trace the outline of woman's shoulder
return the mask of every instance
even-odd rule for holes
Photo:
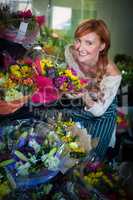
[[[121,72],[120,71],[116,65],[115,63],[110,60],[109,61],[107,67],[106,74],[107,72],[107,76],[118,76],[116,75],[121,76]]]

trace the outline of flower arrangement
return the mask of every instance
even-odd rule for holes
[[[88,83],[88,80],[79,79],[79,77],[77,75],[76,70],[75,70],[71,68],[67,68],[63,70],[59,70],[58,74],[59,74],[54,80],[56,88],[57,88],[62,92],[75,93],[82,92],[82,91]]]
[[[83,181],[85,184],[87,188],[93,188],[91,189],[98,192],[96,193],[104,197],[106,199],[113,200],[122,199],[126,199],[126,194],[121,184],[117,169],[114,169],[113,167],[106,163],[94,162],[95,163],[90,162],[89,161],[84,169],[83,176]]]
[[[19,129],[15,127],[12,129],[14,136],[12,134],[12,139],[8,138],[10,141],[10,151],[9,149],[10,158],[9,160],[5,160],[0,163],[0,167],[4,166],[8,172],[17,183],[18,187],[23,185],[28,186],[27,184],[31,184],[32,185],[46,182],[49,178],[55,176],[60,170],[63,174],[70,168],[79,162],[81,158],[85,157],[91,150],[96,145],[93,141],[90,136],[87,135],[87,130],[78,128],[74,122],[69,121],[65,122],[58,118],[58,120],[52,121],[52,123],[46,124],[45,122],[33,120],[19,120]],[[26,184],[25,182],[25,178],[30,178],[31,176],[31,180]],[[35,175],[39,176],[39,179],[35,180]],[[5,137],[4,131],[1,138]],[[9,131],[6,126],[7,135]],[[22,178],[23,182],[20,182],[21,176]],[[11,123],[9,129],[11,129]],[[84,146],[84,141],[86,142]],[[7,146],[9,143],[7,141]]]
[[[29,97],[35,89],[34,76],[34,71],[30,65],[28,64],[21,64],[15,63],[17,64],[10,65],[8,70],[4,72],[0,72],[0,103],[1,109],[0,114],[7,114],[11,112],[14,112],[15,110],[23,105],[23,103],[27,101]]]
[[[51,102],[52,100],[56,100],[61,97],[60,96],[61,93],[77,94],[83,92],[86,86],[88,85],[89,81],[90,80],[84,80],[79,78],[75,70],[71,68],[67,68],[69,67],[64,62],[58,63],[55,57],[51,56],[43,55],[43,58],[37,57],[39,58],[36,58],[33,64],[33,67],[36,72],[37,76],[36,77],[36,81],[39,89],[32,98],[33,102]],[[50,93],[51,93],[53,97],[54,98],[50,97],[47,101],[46,99],[49,94]],[[43,96],[44,96],[44,98],[40,98]],[[49,91],[50,89],[52,91],[50,92]],[[42,83],[45,82],[45,84]],[[48,88],[48,92],[47,91]]]
[[[40,32],[40,35],[37,40],[38,40],[38,42],[42,47],[44,53],[50,55],[52,55],[56,57],[60,60],[63,61],[65,60],[64,55],[65,47],[69,42],[70,44],[71,40],[69,36],[60,31],[55,30],[51,29],[46,26],[42,27],[42,28]]]
[[[0,31],[1,29],[0,37],[11,41],[20,43],[24,45],[32,43],[36,37],[40,27],[44,24],[45,20],[45,17],[43,16],[34,16],[31,11],[32,10],[26,10],[22,11],[12,12],[9,6],[1,3],[0,6]],[[18,39],[18,31],[20,27],[21,23],[25,23],[26,27],[27,25],[27,29],[25,35],[25,36]]]

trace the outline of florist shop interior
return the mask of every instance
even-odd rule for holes
[[[133,182],[133,89],[133,44],[132,46],[133,25],[132,21],[133,15],[133,0],[109,0],[32,0],[0,0],[0,200],[67,200],[133,200],[133,194],[132,188]],[[116,95],[117,99],[117,105],[115,123],[114,145],[108,145],[104,157],[96,156],[95,151],[98,147],[100,141],[99,137],[93,137],[88,133],[88,129],[79,121],[74,119],[73,115],[76,111],[79,120],[85,107],[82,95],[90,83],[88,80],[81,78],[73,68],[67,64],[65,54],[67,46],[74,43],[74,32],[79,23],[85,19],[102,19],[108,25],[111,36],[111,47],[109,51],[109,56],[118,68],[122,76],[122,80]],[[86,114],[86,120],[91,119],[92,115]],[[107,124],[104,124],[103,130],[108,129]]]

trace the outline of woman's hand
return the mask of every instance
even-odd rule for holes
[[[84,91],[86,92],[82,93],[82,98],[84,103],[86,104],[87,108],[93,107],[92,106],[95,104],[96,100],[95,102],[89,94],[88,91]]]

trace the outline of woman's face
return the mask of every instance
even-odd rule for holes
[[[98,35],[94,32],[91,32],[79,38],[75,41],[75,45],[74,45],[76,52],[76,59],[77,59],[79,63],[89,66],[92,66],[96,64],[98,60],[100,51],[102,51],[105,47],[105,43],[102,43]]]

